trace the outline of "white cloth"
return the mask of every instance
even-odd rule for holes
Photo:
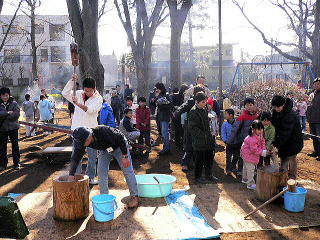
[[[98,91],[95,91],[94,95],[85,101],[84,100],[83,98],[84,92],[83,90],[77,90],[76,93],[77,100],[80,104],[85,105],[88,109],[85,113],[82,109],[75,105],[75,109],[74,114],[72,119],[71,130],[73,130],[79,127],[86,127],[93,128],[99,125],[98,124],[97,118],[103,102],[102,98]],[[73,81],[69,80],[62,92],[62,94],[68,101],[73,102],[72,100],[73,92]]]
[[[136,109],[140,106],[137,104],[132,104],[132,106],[127,108],[130,109],[131,109],[133,114],[130,122],[135,125],[136,123]]]
[[[209,125],[210,123],[210,131],[212,135],[213,136],[217,136],[219,132],[219,126],[217,120],[217,116],[215,112],[211,110],[208,114],[208,116],[210,120]]]

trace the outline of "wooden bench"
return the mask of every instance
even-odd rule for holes
[[[72,153],[72,146],[68,146],[64,147],[48,147],[43,150],[42,153],[46,159],[47,159],[49,164],[51,164],[55,161],[54,160],[56,154],[61,154]]]

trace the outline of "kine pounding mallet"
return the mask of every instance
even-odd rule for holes
[[[72,64],[74,67],[74,73],[73,71],[74,75],[76,71],[76,68],[79,64],[79,58],[78,49],[78,45],[74,42],[73,41],[70,45],[70,49],[71,55]],[[73,92],[73,96],[76,96],[76,81],[74,81]]]

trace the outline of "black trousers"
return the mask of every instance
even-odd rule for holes
[[[182,146],[183,144],[183,137],[184,131],[181,123],[181,119],[179,118],[173,118],[174,129],[175,135],[174,134],[175,140],[175,144],[179,146]]]
[[[238,161],[239,163],[240,153],[240,147],[238,146],[227,145],[226,148],[226,171],[232,171],[236,169],[236,165]],[[242,168],[241,165],[240,167]]]
[[[16,166],[19,164],[20,160],[20,155],[18,141],[18,129],[14,130],[4,132],[0,132],[0,166],[6,168],[8,163],[7,152],[7,148],[8,138],[9,136],[12,146],[12,153],[14,166]]]
[[[139,141],[138,139],[139,144],[144,144],[150,147],[151,147],[150,136],[150,130],[148,131],[140,131]]]
[[[213,156],[213,150],[208,150],[210,151],[194,151],[193,154],[195,162],[195,167],[194,172],[196,180],[197,179],[201,178],[202,174],[202,170],[204,166],[205,170],[205,176],[207,177],[211,176],[212,172]]]

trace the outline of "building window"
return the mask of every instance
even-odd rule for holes
[[[18,82],[19,86],[28,86],[29,84],[29,78],[18,78]]]
[[[4,52],[4,62],[7,63],[20,63],[20,50],[18,49],[5,49]]]
[[[48,49],[40,49],[40,62],[48,62]]]
[[[55,46],[50,48],[51,52],[51,62],[65,62],[66,56],[66,51],[65,47],[64,47]]]
[[[13,86],[13,79],[11,78],[3,78],[2,81],[2,86],[7,86],[5,87]]]
[[[21,28],[17,25],[11,25],[9,32],[9,34],[18,34],[22,33],[22,32]],[[3,34],[4,34],[8,31],[9,25],[3,25],[2,28]]]
[[[232,56],[232,49],[227,49],[226,52],[226,56]]]
[[[65,39],[65,26],[62,24],[50,24],[49,27],[50,37],[50,41],[64,41]]]
[[[44,32],[44,25],[42,24],[36,24],[35,27],[35,34],[43,34]]]

